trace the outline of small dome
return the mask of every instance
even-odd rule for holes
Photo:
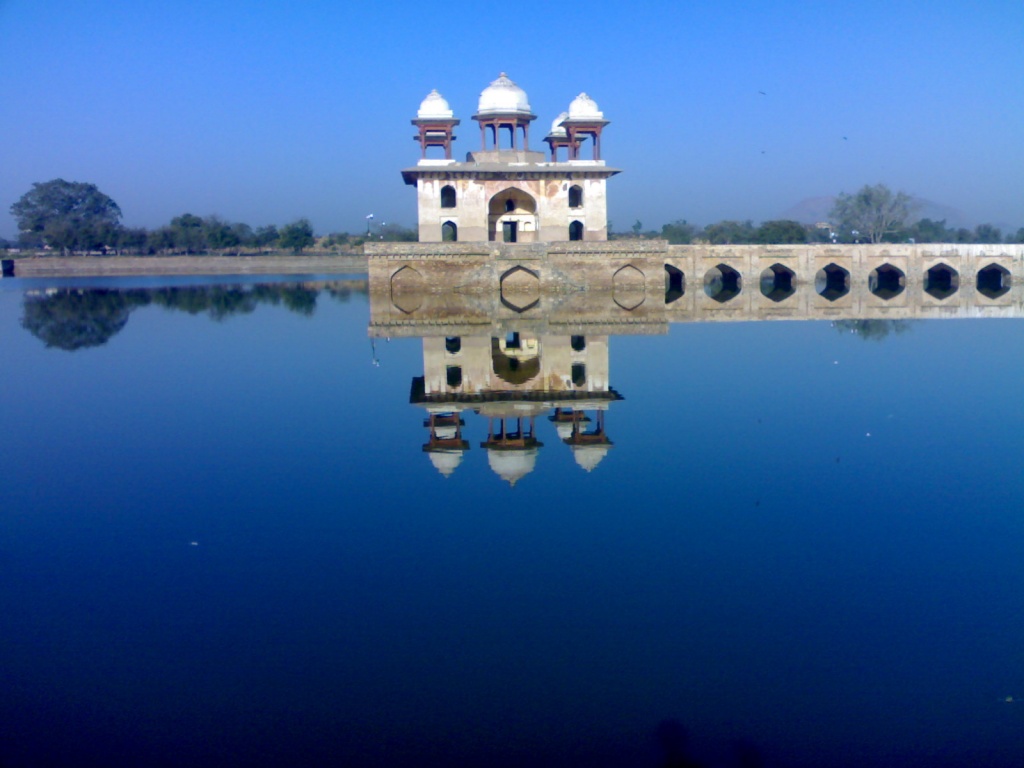
[[[567,134],[566,129],[562,126],[562,122],[569,117],[569,112],[561,112],[552,123],[551,130],[549,135],[557,137],[564,136]]]
[[[570,103],[568,114],[570,119],[592,119],[603,120],[603,114],[598,108],[596,102],[585,93],[581,93]]]
[[[502,450],[488,449],[488,462],[492,470],[513,487],[519,479],[534,470],[538,451],[537,447],[524,450]]]
[[[417,113],[417,119],[453,119],[453,112],[449,104],[436,89],[430,92],[422,102]]]
[[[459,450],[434,450],[428,452],[428,457],[433,465],[443,476],[447,477],[451,475],[459,465],[463,457],[463,451]]]
[[[572,437],[573,425],[571,422],[557,422],[555,426],[558,437],[563,440],[568,440]]]
[[[497,79],[481,92],[478,107],[478,113],[482,115],[491,114],[502,114],[517,113],[530,114],[531,110],[526,93],[502,72]]]
[[[572,446],[573,456],[577,464],[587,472],[591,472],[603,459],[609,450],[610,446],[606,444],[595,444],[593,445],[586,445]]]

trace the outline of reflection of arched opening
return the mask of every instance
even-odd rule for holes
[[[450,185],[447,185],[441,188],[441,208],[456,208],[456,191],[454,187]]]
[[[514,187],[503,190],[492,197],[488,206],[488,240],[493,241],[500,240],[504,242],[532,242],[536,239],[537,222],[536,218],[537,206],[535,199],[528,193]]]
[[[815,288],[818,294],[829,301],[835,301],[849,293],[850,289],[850,272],[844,268],[834,263],[830,263],[816,273],[815,280]]]
[[[665,301],[666,305],[672,303],[684,295],[685,291],[685,277],[683,272],[679,269],[669,264],[665,264]]]
[[[448,354],[457,354],[461,349],[461,337],[446,337],[445,342],[445,347]]]
[[[511,385],[517,386],[525,384],[537,376],[540,371],[540,360],[539,356],[528,357],[508,354],[502,349],[501,340],[492,337],[492,370],[502,380]]]
[[[924,289],[927,294],[939,300],[943,300],[956,293],[959,287],[959,273],[948,265],[941,263],[930,267],[925,274]]]
[[[581,388],[586,385],[586,366],[582,363],[573,363],[571,367],[571,379],[573,386]]]
[[[447,366],[446,373],[447,384],[449,388],[457,388],[461,386],[462,382],[462,370],[461,366]]]
[[[763,271],[760,277],[760,290],[763,295],[773,301],[778,302],[782,301],[795,293],[793,283],[795,272],[782,264],[776,263]]]
[[[456,242],[458,239],[458,229],[456,224],[451,221],[447,221],[442,226],[442,242]]]
[[[572,185],[568,191],[568,203],[570,208],[579,208],[583,206],[583,189],[578,185]]]
[[[905,276],[901,269],[887,263],[871,271],[869,275],[869,291],[883,300],[888,300],[902,293],[905,287]]]
[[[582,222],[575,220],[569,224],[569,241],[583,241],[584,228]]]
[[[571,347],[574,351],[579,352],[583,351],[586,347],[586,341],[585,336],[579,335],[572,335],[570,341]]]
[[[979,293],[990,299],[996,299],[1008,293],[1011,287],[1011,272],[997,263],[992,263],[978,271],[976,278],[976,286]]]
[[[728,302],[742,291],[742,282],[740,273],[728,265],[720,264],[707,272],[704,279],[704,287],[706,295],[720,303]]]

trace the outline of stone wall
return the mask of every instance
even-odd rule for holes
[[[665,240],[515,245],[483,243],[368,245],[370,282],[374,314],[384,326],[409,327],[424,322],[487,324],[489,316],[521,321],[543,314],[550,318],[563,313],[578,325],[651,327],[668,322],[763,319],[1021,316],[1024,302],[1024,245],[855,245],[741,246],[669,245]]]

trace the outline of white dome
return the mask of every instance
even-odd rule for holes
[[[417,113],[417,119],[453,119],[453,112],[449,104],[436,89],[430,92],[422,102]]]
[[[562,126],[562,122],[569,117],[569,112],[561,112],[552,123],[551,130],[549,135],[554,136],[566,136],[567,134],[566,129]]]
[[[463,457],[463,451],[459,450],[434,450],[428,452],[428,456],[432,464],[442,475],[446,477],[450,476],[459,465]]]
[[[588,445],[572,446],[573,456],[577,464],[587,472],[592,471],[603,459],[609,450],[610,446],[606,444],[596,444],[594,445]]]
[[[596,102],[585,93],[581,93],[570,103],[568,114],[570,119],[576,120],[579,119],[592,119],[603,120],[603,114],[598,108]]]
[[[555,426],[559,438],[563,440],[567,440],[571,438],[572,434],[573,424],[570,422],[557,422]]]
[[[478,107],[478,113],[482,115],[491,114],[502,114],[517,113],[530,114],[531,110],[526,93],[502,72],[497,79],[481,92]]]
[[[532,448],[525,450],[502,450],[488,449],[488,462],[492,470],[513,487],[519,479],[534,470],[538,448]]]

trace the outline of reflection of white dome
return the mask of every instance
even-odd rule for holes
[[[603,114],[598,108],[596,102],[585,93],[581,93],[570,103],[568,115],[570,119],[592,119],[603,120]]]
[[[417,113],[418,119],[453,119],[453,112],[448,102],[443,98],[436,89],[430,92],[422,102]]]
[[[572,434],[573,425],[572,422],[556,422],[556,431],[560,439],[565,440],[569,439]]]
[[[566,136],[567,133],[565,128],[560,124],[569,117],[569,112],[561,112],[552,123],[550,135],[558,137]]]
[[[492,470],[513,487],[520,478],[534,470],[538,448],[531,448],[524,450],[502,450],[488,449],[488,461]]]
[[[502,114],[517,113],[530,114],[531,110],[526,93],[502,72],[497,79],[481,92],[478,107],[478,113],[482,115],[489,114]]]
[[[428,456],[432,464],[442,475],[446,477],[450,476],[459,465],[463,457],[463,450],[434,450],[428,452]]]
[[[610,446],[606,444],[595,444],[593,445],[576,445],[572,446],[573,456],[579,466],[588,472],[592,471],[603,459],[609,450]]]

